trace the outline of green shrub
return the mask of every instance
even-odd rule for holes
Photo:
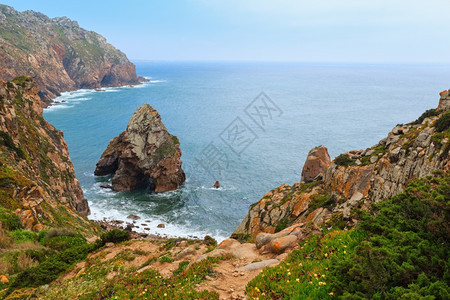
[[[118,243],[132,239],[131,238],[130,233],[127,231],[122,230],[118,229],[114,229],[102,234],[100,239],[96,241],[97,246],[100,247],[104,245],[109,242],[114,243]]]
[[[63,235],[59,235],[61,236],[44,237],[46,238],[42,239],[40,243],[45,246],[55,250],[60,251],[77,246],[80,246],[86,244],[86,239],[81,235],[69,236]]]
[[[2,223],[3,227],[10,231],[18,230],[23,228],[20,221],[19,217],[15,214],[14,213],[10,213],[4,212],[5,213],[0,213],[0,222]]]
[[[217,246],[217,241],[215,239],[208,235],[207,234],[204,238],[204,243],[208,246]]]
[[[34,242],[37,241],[38,236],[37,235],[35,232],[27,230],[14,230],[16,231],[12,231],[11,234],[15,240],[16,243],[30,242]]]
[[[438,132],[442,132],[450,128],[450,111],[448,111],[442,115],[434,124],[435,127]]]
[[[347,166],[351,165],[355,164],[354,163],[347,154],[341,154],[335,158],[334,162],[336,165],[343,166],[347,167]]]
[[[19,273],[11,285],[9,291],[10,293],[15,289],[30,287],[35,287],[49,283],[57,278],[62,273],[79,261],[85,259],[89,253],[95,249],[95,245],[89,244],[84,244],[84,245],[73,247],[51,256],[36,267],[29,268]]]
[[[429,117],[436,116],[439,114],[439,111],[435,109],[428,109],[430,110],[426,110],[418,119],[411,123],[415,125],[420,124],[422,123],[424,119]]]
[[[172,263],[174,260],[170,257],[165,255],[163,256],[158,259],[160,263]]]
[[[419,179],[409,184],[404,193],[398,195],[390,200],[382,202],[375,206],[377,214],[372,216],[367,213],[362,214],[361,229],[369,233],[370,237],[355,248],[354,252],[347,256],[333,261],[331,268],[330,283],[333,292],[347,299],[355,299],[362,297],[381,299],[398,299],[404,297],[411,299],[433,296],[437,299],[446,299],[449,295],[448,283],[450,271],[449,253],[450,219],[450,176]]]

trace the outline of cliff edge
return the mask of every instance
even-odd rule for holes
[[[137,77],[134,65],[127,59],[126,55],[107,42],[104,37],[94,32],[81,28],[76,21],[71,20],[66,17],[50,18],[41,13],[30,11],[19,12],[6,5],[0,5],[0,75],[5,80],[11,80],[20,75],[28,75],[34,78],[39,88],[39,94],[45,107],[61,92],[84,88],[97,88],[103,86],[118,86],[138,83],[145,79]]]
[[[1,209],[14,212],[18,215],[23,226],[27,229],[40,230],[46,225],[59,227],[84,228],[90,227],[89,222],[83,216],[89,215],[89,208],[79,183],[74,174],[74,169],[69,157],[68,149],[63,137],[63,133],[44,120],[42,116],[42,105],[35,82],[31,77],[22,76],[8,82],[0,81],[0,201]]]

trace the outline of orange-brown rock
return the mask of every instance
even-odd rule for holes
[[[180,159],[181,155],[178,138],[170,134],[162,122],[159,113],[148,104],[144,104],[136,110],[129,122],[126,130],[117,137],[111,140],[107,148],[102,155],[96,166],[95,175],[100,176],[110,174],[114,174],[112,181],[112,188],[116,191],[129,191],[141,188],[149,188],[159,193],[178,189],[181,184],[185,181],[185,174],[181,167],[182,163]]]
[[[67,146],[64,140],[62,132],[57,130],[42,118],[42,104],[38,93],[39,91],[33,79],[22,75],[10,82],[0,82],[0,183],[0,205],[4,208],[17,214],[23,226],[28,229],[38,230],[43,228],[43,224],[48,225],[80,227],[80,231],[90,227],[89,223],[83,216],[89,215],[89,208],[79,183],[75,177],[73,165],[70,160]]]
[[[396,126],[386,137],[377,144],[365,150],[353,150],[341,155],[332,162],[327,162],[328,153],[325,147],[318,147],[309,152],[302,174],[302,182],[290,186],[285,184],[265,194],[263,198],[251,206],[247,215],[233,233],[248,233],[257,237],[258,248],[273,238],[269,235],[259,236],[258,233],[277,234],[283,234],[283,228],[300,223],[311,223],[317,225],[335,226],[338,222],[341,226],[353,226],[357,221],[352,214],[352,210],[357,206],[367,210],[371,204],[391,197],[403,191],[405,187],[411,179],[431,175],[436,171],[450,171],[450,158],[449,149],[450,137],[447,132],[438,133],[433,125],[435,121],[450,109],[450,100],[449,91],[440,92],[440,99],[437,111],[438,116],[424,117],[417,121],[408,124]],[[301,228],[299,233],[303,233],[305,229]]]
[[[322,179],[324,170],[329,162],[331,161],[327,148],[323,146],[318,146],[309,151],[308,155],[302,170],[301,181],[306,183]]]
[[[126,55],[107,42],[105,38],[94,32],[80,28],[77,22],[64,17],[51,19],[40,13],[32,11],[19,12],[6,5],[0,5],[0,26],[2,30],[0,41],[0,78],[11,80],[20,75],[28,75],[36,79],[43,105],[47,105],[61,92],[84,88],[97,88],[101,86],[115,86],[137,84],[141,79],[136,74],[135,66],[127,59]]]

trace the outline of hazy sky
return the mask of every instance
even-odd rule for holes
[[[81,27],[103,34],[108,41],[124,52],[132,59],[161,60],[246,60],[269,61],[322,61],[369,62],[450,62],[450,0],[320,0],[316,1],[288,0],[178,0],[158,1],[140,0],[78,1],[46,0],[20,0],[0,1],[21,11],[30,9],[39,11],[51,17],[66,16],[78,21]]]

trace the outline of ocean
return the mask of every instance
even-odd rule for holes
[[[343,152],[370,147],[383,138],[396,124],[414,121],[424,110],[437,107],[440,91],[450,88],[450,65],[355,64],[333,63],[180,62],[135,62],[138,75],[150,78],[150,82],[133,87],[105,88],[103,92],[84,90],[64,93],[56,100],[60,102],[44,110],[44,118],[63,132],[75,170],[91,209],[90,219],[112,219],[130,222],[127,216],[133,214],[141,217],[137,222],[138,230],[161,235],[201,238],[205,235],[211,235],[220,241],[230,235],[246,214],[250,205],[260,199],[267,192],[284,183],[292,184],[300,180],[302,166],[310,149],[319,145],[326,145],[332,158]],[[148,103],[159,111],[165,125],[171,134],[178,136],[181,144],[183,167],[187,177],[186,183],[177,191],[155,194],[143,190],[126,193],[116,193],[99,186],[110,181],[112,177],[97,177],[93,175],[96,163],[111,139],[124,131],[134,111],[144,103]],[[218,190],[211,187],[217,179],[222,184]],[[156,228],[159,223],[165,224],[165,228]]]

